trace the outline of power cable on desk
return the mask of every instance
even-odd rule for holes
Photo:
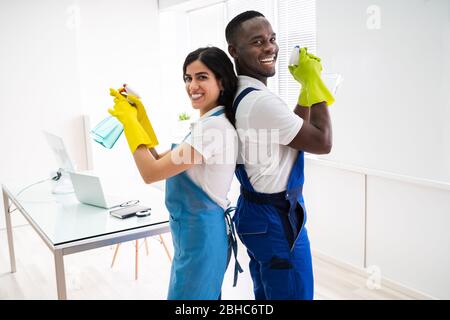
[[[61,178],[62,174],[60,170],[58,170],[55,176],[38,181],[27,186],[20,190],[16,195],[16,197],[17,197],[26,190],[33,186],[52,180],[54,181],[58,181]],[[17,207],[15,208],[11,211],[12,201],[8,208],[8,213],[10,213],[10,214],[16,210],[17,210]]]

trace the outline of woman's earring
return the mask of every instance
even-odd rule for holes
[[[225,91],[221,90],[220,93],[220,97],[224,96],[223,95],[223,92]]]

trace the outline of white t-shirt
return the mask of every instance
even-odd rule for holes
[[[237,96],[247,87],[253,87],[260,90],[250,92],[241,100],[236,113],[236,129],[239,136],[240,145],[238,163],[244,163],[246,171],[252,186],[257,192],[266,193],[276,193],[286,190],[291,170],[297,158],[298,151],[287,146],[302,128],[303,120],[290,109],[285,102],[272,92],[259,80],[246,76],[239,76]]]
[[[186,171],[190,179],[197,185],[220,206],[225,209],[229,206],[230,202],[227,197],[234,174],[238,152],[238,140],[236,132],[234,128],[224,114],[217,116],[209,116],[220,110],[225,108],[222,106],[218,106],[209,111],[197,120],[191,124],[191,134],[186,138],[185,142],[192,146],[197,151],[202,155],[203,159],[202,163],[194,165]]]

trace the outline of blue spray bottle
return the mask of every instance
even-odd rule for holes
[[[92,139],[101,145],[109,149],[113,147],[121,135],[123,131],[123,127],[121,123],[113,116],[109,116],[103,120],[93,128],[90,132]],[[125,83],[122,88],[118,91],[125,96],[130,94],[139,98],[139,95],[135,91],[130,89]],[[131,101],[130,104],[135,105]]]

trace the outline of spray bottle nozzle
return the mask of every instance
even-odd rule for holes
[[[291,55],[289,61],[289,65],[298,65],[300,50],[300,45],[299,47],[298,45],[294,47],[291,53]]]
[[[140,99],[140,97],[138,93],[134,90],[131,89],[127,84],[123,84],[123,87],[119,89],[119,93],[124,96],[127,97],[128,95],[132,95]],[[135,106],[135,103],[134,103],[128,99],[127,99],[130,104],[134,106]]]

